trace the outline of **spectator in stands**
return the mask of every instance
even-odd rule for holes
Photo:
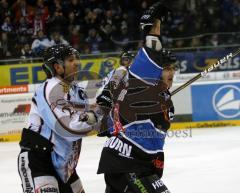
[[[200,39],[201,38],[196,37],[192,38],[192,39],[190,43],[190,47],[198,47],[202,45]]]
[[[49,29],[50,32],[59,31],[65,33],[63,32],[67,30],[65,30],[67,25],[67,20],[63,14],[62,9],[56,9],[56,10],[53,15],[53,16],[50,17],[48,21],[48,25]]]
[[[8,32],[8,45],[17,49],[17,53],[21,53],[21,48],[24,44],[33,42],[39,30],[43,31],[47,35],[53,34],[56,30],[64,36],[60,38],[58,34],[56,39],[68,40],[74,47],[80,49],[86,53],[90,52],[97,53],[100,51],[115,51],[125,49],[136,49],[140,39],[141,34],[138,28],[134,27],[138,21],[141,14],[154,0],[144,0],[118,1],[108,0],[104,1],[94,0],[89,1],[81,0],[36,0],[32,1],[26,0],[0,0],[0,23],[1,31]],[[204,36],[198,40],[194,38],[192,39],[180,39],[183,37],[192,36],[206,33],[227,32],[239,32],[234,35],[218,36],[218,45],[223,44],[231,44],[239,41],[240,9],[240,0],[223,0],[219,1],[215,0],[184,0],[176,1],[171,5],[174,11],[170,20],[166,26],[164,26],[163,41],[167,47],[177,47],[179,48],[193,45],[197,46],[216,45],[215,37]],[[93,27],[95,29],[96,37],[91,37]],[[60,40],[53,40],[52,43],[57,45]],[[133,40],[134,44],[128,44]],[[14,49],[10,49],[13,55]],[[177,42],[175,38],[180,38]],[[83,49],[82,44],[86,44]],[[79,46],[76,44],[80,41]]]
[[[44,3],[48,8],[49,15],[52,16],[56,10],[61,10],[63,9],[62,4],[66,4],[64,3],[68,1],[64,0],[50,0],[52,1],[46,0],[48,1],[44,1]]]
[[[188,32],[187,26],[185,26],[183,22],[179,23],[178,23],[174,31],[174,37],[186,37],[188,34],[187,30]]]
[[[37,0],[36,7],[35,13],[36,11],[36,13],[40,13],[42,17],[43,20],[46,21],[48,19],[49,15],[48,7],[44,5],[44,1],[42,0]]]
[[[26,18],[27,17],[23,17],[23,15],[19,20],[19,21],[16,25],[16,33],[21,36],[30,35],[30,36],[33,35],[33,29]]]
[[[130,43],[129,43],[131,39],[131,38],[128,32],[128,27],[126,23],[124,21],[121,25],[121,29],[120,34],[117,34],[117,32],[113,40],[114,41],[118,44],[118,47],[116,49],[120,51],[121,50],[131,50],[130,47]]]
[[[97,33],[96,29],[93,28],[89,30],[88,37],[86,38],[86,42],[90,45],[90,49],[91,53],[95,54],[100,53],[100,45],[102,42],[102,40],[101,36]]]
[[[28,17],[32,15],[34,15],[34,8],[26,3],[26,0],[18,0],[12,5],[12,9],[14,14],[13,13],[14,19],[14,23],[17,23],[22,16],[24,17]]]
[[[33,32],[34,38],[37,35],[38,31],[43,31],[45,34],[46,30],[46,24],[49,16],[48,13],[48,8],[43,4],[43,0],[38,0],[35,8],[35,14],[33,18],[32,17],[32,22]]]
[[[172,47],[177,48],[182,48],[186,46],[184,45],[188,46],[187,45],[183,39],[178,39],[178,41],[177,39],[173,45],[175,45]]]
[[[1,0],[0,5],[0,24],[2,24],[4,20],[7,16],[11,16],[11,11],[10,11],[8,2],[5,0]]]
[[[68,27],[71,26],[75,27],[73,26],[79,26],[79,24],[76,16],[74,12],[69,12],[68,17],[68,25],[67,23]]]
[[[240,1],[238,0],[230,0],[232,1],[226,0],[222,0],[222,6],[221,4],[222,10],[222,18],[221,16],[222,21],[225,25],[224,30],[226,31],[230,31],[230,32],[234,31],[238,31],[240,30],[235,30],[239,28],[240,22]]]
[[[60,44],[68,45],[69,43],[68,44],[67,40],[65,40],[63,36],[57,31],[56,31],[52,33],[51,37],[51,41],[50,42],[51,46],[55,45]]]
[[[34,54],[32,50],[31,49],[29,44],[25,44],[22,48],[21,51],[20,56],[21,54],[20,58],[23,59],[30,58],[34,57]]]
[[[84,39],[83,35],[80,31],[78,27],[74,27],[70,29],[69,32],[70,35],[69,39],[70,43],[72,46],[74,48],[78,50],[80,50],[83,45],[83,39]]]
[[[1,27],[2,31],[10,33],[13,32],[13,25],[12,24],[9,16],[7,16],[4,20],[4,21]]]
[[[107,10],[105,13],[105,19],[106,23],[113,25],[114,25],[113,15],[113,11],[111,10]]]
[[[1,58],[7,58],[12,56],[10,44],[9,46],[8,35],[6,32],[2,32],[1,34],[0,45],[0,54]]]
[[[53,45],[53,43],[49,41],[49,39],[44,35],[43,31],[40,30],[39,32],[38,30],[37,37],[33,42],[31,48],[34,54],[34,55],[38,56],[41,55],[41,54],[44,50],[52,45]]]
[[[96,27],[98,28],[100,21],[97,19],[99,19],[98,16],[98,12],[96,11],[92,11],[88,9],[87,11],[86,9],[86,15],[84,19],[84,25],[87,25],[88,27],[88,29],[96,28]]]
[[[33,27],[34,31],[33,35],[36,36],[38,31],[45,31],[44,28],[45,23],[42,17],[41,18],[41,13],[40,12],[36,13],[36,14],[33,21]]]
[[[69,0],[71,1],[66,1],[65,5],[63,5],[64,7],[64,11],[65,15],[67,15],[72,12],[74,13],[76,20],[78,20],[79,24],[81,24],[85,15],[84,12],[84,6],[85,8],[83,1],[81,0],[82,1],[76,0]]]
[[[85,43],[83,46],[83,48],[81,50],[82,53],[85,54],[91,54],[91,52],[89,44]]]
[[[218,46],[220,42],[219,41],[219,36],[216,34],[212,35],[212,36],[209,41],[208,45],[211,46],[217,47]]]
[[[112,25],[108,24],[104,25],[101,25],[100,29],[101,37],[103,38],[102,45],[102,50],[105,51],[110,51],[112,49],[116,50],[115,49],[115,45],[111,38],[114,36],[114,29]]]

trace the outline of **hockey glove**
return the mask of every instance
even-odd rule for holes
[[[93,125],[93,124],[97,123],[98,119],[97,114],[93,111],[87,111],[89,112],[85,112],[81,114],[80,113],[79,120],[80,121],[85,122],[89,124],[89,125]]]
[[[107,108],[110,108],[111,110],[113,102],[112,95],[110,91],[111,90],[104,89],[101,94],[97,97],[96,102],[99,106]]]
[[[144,12],[140,19],[140,23],[141,29],[145,31],[150,29],[149,26],[150,28],[153,24],[155,19],[159,19],[161,22],[165,22],[168,18],[169,17],[171,12],[169,8],[160,1],[154,4],[148,9]]]

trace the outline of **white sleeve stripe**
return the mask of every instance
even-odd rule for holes
[[[147,57],[151,62],[152,63],[158,68],[160,69],[164,69],[163,68],[156,64],[148,55],[144,47],[143,49],[142,47],[143,51]]]

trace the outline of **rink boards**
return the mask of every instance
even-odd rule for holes
[[[240,126],[240,82],[236,80],[234,81],[228,81],[198,82],[185,89],[173,96],[173,100],[175,107],[176,122],[172,123],[171,129],[176,130],[181,129],[222,127],[233,126]],[[6,93],[0,95],[0,142],[7,141],[19,141],[22,128],[27,127],[28,114],[30,111],[32,96],[35,89],[36,85],[31,85],[26,91],[25,87],[16,89],[24,92],[20,94],[8,94],[6,89],[1,91]],[[174,85],[173,89],[174,89],[180,85]],[[91,133],[92,136],[94,133]]]

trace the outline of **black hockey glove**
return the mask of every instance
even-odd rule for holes
[[[110,91],[111,90],[104,89],[101,94],[97,97],[96,102],[99,106],[107,108],[110,108],[111,110],[113,102],[112,99],[112,95]]]
[[[155,19],[159,19],[161,22],[165,22],[168,18],[169,17],[171,12],[169,8],[160,1],[154,4],[148,9],[144,12],[140,19],[140,25],[142,30],[150,29],[149,28],[149,26],[152,26],[154,22]]]
[[[167,101],[171,99],[171,95],[169,91],[167,90],[163,90],[165,91],[162,91],[159,95],[162,97],[163,101]]]

